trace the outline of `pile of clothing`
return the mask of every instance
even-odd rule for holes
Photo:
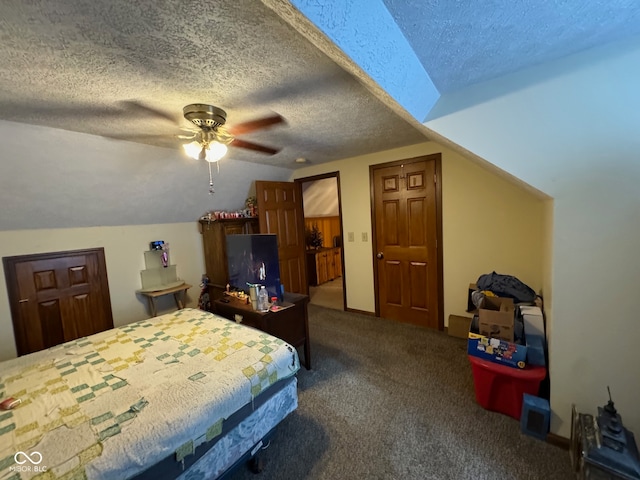
[[[481,275],[476,282],[477,289],[471,295],[472,301],[476,308],[480,307],[485,296],[495,296],[507,298],[512,298],[515,304],[534,304],[539,297],[534,290],[514,276],[509,275],[499,274],[494,271],[493,273]]]

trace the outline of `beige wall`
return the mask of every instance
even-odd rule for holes
[[[345,275],[348,308],[371,312],[375,310],[371,232],[369,175],[369,165],[434,153],[442,153],[444,312],[446,325],[450,314],[465,315],[467,286],[482,274],[495,271],[514,275],[537,291],[541,290],[547,268],[544,248],[545,230],[548,226],[544,200],[434,142],[426,143],[296,170],[291,178],[301,178],[333,171],[340,171],[343,219]],[[354,242],[348,242],[349,231],[354,233]],[[363,240],[363,232],[368,240]]]
[[[169,243],[171,263],[176,265],[178,276],[193,286],[187,293],[187,306],[197,306],[201,276],[205,271],[201,236],[196,221],[187,223],[110,227],[0,231],[0,257],[100,247],[104,247],[114,323],[118,326],[149,317],[146,300],[134,292],[141,287],[140,270],[144,269],[144,251],[149,249],[149,241],[162,240]],[[0,296],[0,360],[16,357],[16,353],[7,294]],[[165,296],[157,300],[159,315],[176,307],[172,296]],[[3,273],[0,287],[6,292],[6,281]]]
[[[375,310],[370,210],[369,165],[427,154],[442,152],[443,234],[445,325],[450,314],[465,314],[467,285],[481,274],[494,270],[515,275],[539,292],[548,276],[544,268],[550,258],[544,247],[550,248],[551,209],[545,207],[544,201],[462,157],[432,142],[296,170],[292,178],[299,178],[334,171],[340,171],[343,217],[345,274],[348,308],[371,312]],[[145,302],[134,293],[140,286],[140,270],[144,268],[143,252],[151,240],[160,239],[170,243],[172,263],[177,265],[178,275],[194,286],[188,293],[191,305],[195,305],[199,292],[197,288],[204,269],[202,246],[196,222],[176,224],[10,231],[0,232],[0,257],[103,246],[105,250],[115,325],[122,325],[147,316]],[[15,351],[7,295],[0,297],[0,359],[14,357]],[[159,303],[161,310],[173,308],[171,297],[164,297]],[[354,233],[354,242],[347,242],[349,231]]]

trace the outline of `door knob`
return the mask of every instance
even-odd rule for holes
[[[384,256],[383,252],[378,252],[376,255],[377,258],[379,259],[383,259],[384,257]]]

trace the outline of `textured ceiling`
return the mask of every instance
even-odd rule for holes
[[[422,0],[382,0],[414,50],[440,93],[448,93],[465,87],[600,45],[640,35],[640,3],[635,0],[564,0],[536,2],[517,0],[464,1]]]
[[[240,137],[247,140],[283,149],[273,157],[236,148],[231,150],[229,158],[291,168],[299,166],[293,160],[304,156],[314,164],[425,141],[425,129],[421,129],[371,88],[364,78],[317,47],[318,32],[306,35],[274,5],[290,5],[276,0],[152,1],[30,0],[3,0],[0,4],[0,119],[112,137],[123,136],[142,143],[179,149],[179,127],[188,125],[181,115],[183,105],[198,102],[214,104],[227,110],[229,126],[278,112],[288,123]],[[382,0],[441,94],[598,45],[640,34],[640,4],[632,0],[531,2],[496,0],[490,2]],[[167,112],[175,121],[154,116],[131,100]],[[308,0],[312,6],[330,12],[338,0]]]
[[[268,156],[237,148],[231,149],[228,156],[234,159],[293,168],[299,156],[317,163],[425,141],[424,134],[404,122],[351,75],[337,65],[272,11],[257,0],[218,0],[214,2],[180,1],[111,1],[71,0],[63,2],[4,0],[0,3],[0,119],[107,136],[126,136],[134,141],[178,149],[181,142],[176,136],[187,123],[181,115],[183,105],[197,102],[213,104],[227,110],[229,126],[277,112],[286,119],[286,124],[238,137],[282,149],[276,156]],[[132,101],[170,113],[175,122],[152,115]]]

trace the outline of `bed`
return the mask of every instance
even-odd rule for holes
[[[244,458],[252,456],[281,420],[297,408],[297,372],[300,366],[296,349],[278,338],[201,310],[183,309],[177,312],[130,324],[0,363],[0,402],[10,397],[22,401],[15,409],[0,410],[0,480],[79,478],[95,480],[163,478],[200,479],[218,478]]]

